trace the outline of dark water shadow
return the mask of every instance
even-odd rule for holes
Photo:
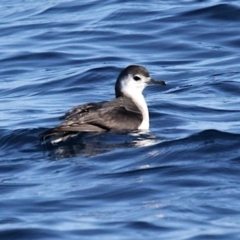
[[[135,148],[147,146],[152,145],[162,140],[157,137],[152,135],[148,132],[131,131],[133,132],[108,132],[100,134],[86,133],[81,133],[62,143],[53,144],[50,142],[42,142],[42,145],[44,152],[48,158],[56,160],[61,159],[73,157],[80,155],[84,157],[90,157],[98,155],[120,149],[129,148]]]

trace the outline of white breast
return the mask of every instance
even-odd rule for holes
[[[133,96],[131,96],[133,101],[136,105],[142,114],[143,118],[141,125],[137,128],[140,130],[145,130],[149,129],[149,113],[147,104],[144,97],[142,93],[138,93],[140,94],[136,94]]]

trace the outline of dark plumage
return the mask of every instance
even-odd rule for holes
[[[88,132],[95,131],[108,131],[112,129],[119,130],[132,130],[136,129],[141,124],[142,120],[142,114],[136,106],[131,99],[124,97],[120,97],[108,102],[93,103],[89,103],[77,106],[73,108],[63,116],[59,118],[64,121],[58,126],[54,128],[50,129],[43,133],[44,137],[60,132],[75,132],[84,131]],[[132,121],[133,118],[137,119],[137,121]]]

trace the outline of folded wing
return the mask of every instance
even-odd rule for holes
[[[63,121],[61,124],[54,128],[48,130],[44,132],[42,136],[44,139],[50,136],[64,133],[64,135],[70,134],[78,132],[99,132],[113,130],[134,130],[138,128],[142,121],[142,115],[139,110],[131,100],[125,97],[119,97],[109,102],[91,103],[76,106],[69,111],[62,117]]]

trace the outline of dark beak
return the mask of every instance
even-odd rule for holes
[[[149,84],[154,84],[166,86],[168,84],[164,81],[159,81],[152,78],[151,78],[149,82]]]

